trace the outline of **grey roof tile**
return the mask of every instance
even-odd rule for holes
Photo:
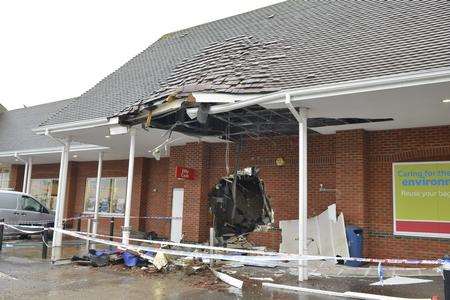
[[[0,114],[0,152],[9,151],[15,151],[35,149],[60,146],[61,145],[50,139],[37,135],[31,131],[47,118],[77,99],[75,98],[59,101],[14,110],[6,111]]]
[[[223,86],[231,86],[225,90],[230,93],[269,92],[284,89],[331,83],[450,66],[450,1],[441,0],[409,1],[299,1],[291,0],[253,11],[165,35],[155,43],[101,81],[95,86],[47,120],[42,125],[53,124],[114,115],[129,105],[155,99],[172,93],[186,84],[193,85],[197,83],[211,91],[223,90]],[[241,81],[256,78],[267,78],[263,85],[246,87]]]

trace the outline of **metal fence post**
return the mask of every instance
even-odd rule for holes
[[[214,246],[215,232],[213,227],[211,227],[210,229],[209,240],[210,238],[209,242],[211,247],[213,247]],[[212,258],[210,260],[210,267],[213,268],[214,262]],[[212,254],[215,252],[211,249],[210,252]]]
[[[110,230],[109,234],[110,236],[109,240],[111,241],[115,240],[113,239],[114,233],[115,218],[113,217],[111,217],[110,222]],[[110,246],[110,249],[114,248],[112,247],[114,246]]]
[[[44,229],[41,234],[42,236],[42,243],[43,241],[42,248],[42,259],[47,259],[48,241],[48,223]]]
[[[2,251],[3,241],[4,225],[3,226],[4,219],[1,219],[0,222],[1,222],[0,227],[0,251]]]
[[[87,219],[87,237],[88,239],[86,239],[86,252],[88,252],[90,248],[90,242],[89,237],[90,239],[91,233],[90,235],[91,227],[91,219],[89,219],[91,218]]]

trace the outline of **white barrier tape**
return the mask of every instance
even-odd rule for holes
[[[177,256],[190,257],[205,259],[225,260],[232,261],[236,261],[244,263],[251,263],[255,261],[254,259],[256,256],[225,255],[219,254],[215,254],[196,252],[183,251],[149,247],[136,245],[127,245],[117,242],[95,238],[87,236],[71,231],[60,229],[56,229],[54,230],[64,234],[93,242],[100,243],[107,245],[114,246],[120,249],[125,250],[131,250],[137,252],[142,251],[154,253],[158,253],[159,252],[165,254]],[[260,256],[259,259],[261,262],[263,257]],[[282,258],[276,260],[287,260]],[[268,257],[275,258],[274,256],[266,256]],[[146,254],[140,254],[141,256]]]
[[[297,261],[320,260],[337,260],[366,262],[390,264],[439,265],[443,265],[443,260],[427,260],[405,259],[384,259],[366,258],[344,257],[320,256],[305,255],[301,256],[293,254],[289,254],[273,252],[268,252],[253,250],[234,249],[201,245],[177,243],[138,239],[130,239],[130,241],[134,241],[164,245],[169,245],[206,250],[210,250],[235,252],[260,255],[262,256],[250,256],[228,255],[212,254],[184,251],[147,247],[132,245],[126,245],[116,242],[91,237],[82,232],[75,232],[66,230],[54,229],[68,235],[71,235],[83,239],[88,239],[95,242],[111,245],[121,248],[126,248],[127,246],[136,247],[141,247],[142,251],[157,252],[161,252],[167,254],[182,256],[189,256],[201,258],[207,258],[245,262],[266,261]],[[121,237],[117,237],[104,235],[96,235],[98,236],[109,237],[115,239],[121,239]]]
[[[154,244],[165,245],[170,245],[174,246],[198,249],[207,250],[211,250],[231,252],[251,254],[261,255],[276,256],[283,255],[283,257],[293,258],[288,260],[298,260],[299,255],[284,253],[274,252],[270,252],[254,250],[236,249],[195,244],[177,243],[173,242],[137,239],[131,238],[130,237],[130,241],[142,242]],[[436,265],[441,265],[443,262],[443,260],[428,260],[406,259],[387,259],[367,258],[345,257],[321,256],[317,256],[307,255],[306,257],[311,258],[311,260],[337,260],[354,261],[376,263],[399,264],[413,264]],[[122,239],[122,237],[97,234],[96,236],[117,239]]]
[[[179,243],[167,241],[148,240],[132,238],[129,238],[130,241],[143,242],[151,244],[157,244],[163,246],[174,246],[188,248],[207,250],[212,250],[230,252],[250,254],[265,255],[273,256],[281,254],[276,252],[269,252],[258,250],[253,250],[239,249],[220,247],[203,245],[199,244],[193,244]],[[91,236],[94,235],[98,237],[111,238],[120,240],[123,238],[120,236],[113,236],[98,234],[90,234]],[[76,232],[81,234],[86,235],[86,233],[82,232]],[[289,256],[293,254],[282,254]]]
[[[159,216],[147,216],[143,217],[139,216],[130,216],[131,219],[147,219],[166,220],[180,220],[183,218],[181,217]],[[77,217],[64,218],[63,221],[77,220],[82,219],[94,219],[94,215],[85,215]],[[99,214],[99,218],[107,219],[110,218],[122,219],[125,217],[122,215],[115,215],[117,216],[111,215],[105,215]]]
[[[11,225],[4,223],[0,223],[2,225],[12,229],[16,230],[25,234],[34,234],[43,232],[44,230],[49,229],[42,226],[31,226],[23,225],[25,226],[19,225]],[[29,231],[20,228],[40,228],[42,230],[33,231]],[[16,226],[20,226],[20,227],[19,229],[19,227]]]

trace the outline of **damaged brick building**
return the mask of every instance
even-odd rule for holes
[[[130,225],[132,229],[155,233],[169,239],[174,226],[173,196],[175,190],[182,189],[180,228],[185,241],[206,242],[213,219],[208,209],[208,193],[221,177],[227,175],[226,160],[233,171],[236,160],[236,143],[223,143],[226,134],[214,132],[220,128],[220,113],[210,127],[203,127],[187,118],[191,108],[239,103],[269,95],[278,95],[300,89],[303,94],[291,99],[294,106],[308,108],[307,176],[308,194],[308,216],[316,216],[335,202],[338,211],[344,213],[346,223],[364,228],[364,255],[372,257],[400,257],[433,258],[442,256],[450,250],[450,231],[440,231],[434,236],[423,234],[396,234],[394,224],[393,164],[403,162],[449,162],[450,158],[450,117],[450,61],[449,2],[337,3],[288,1],[248,13],[169,34],[79,97],[33,108],[0,113],[0,132],[17,127],[15,114],[23,114],[31,120],[21,138],[30,142],[10,143],[16,137],[0,133],[0,156],[9,173],[9,188],[23,191],[25,167],[15,157],[33,158],[29,192],[35,194],[43,189],[43,179],[55,180],[44,184],[54,186],[60,175],[59,146],[52,138],[63,139],[69,137],[77,144],[71,145],[68,167],[64,217],[91,215],[98,169],[97,152],[103,152],[101,173],[105,203],[99,214],[99,233],[109,233],[110,217],[115,217],[115,232],[120,233],[123,225],[129,170],[129,131],[117,136],[110,128],[135,126],[137,132],[131,195]],[[274,212],[276,229],[279,221],[299,219],[299,147],[298,126],[293,116],[286,124],[275,121],[258,135],[243,123],[265,118],[260,109],[243,113],[247,119],[231,124],[231,130],[244,135],[240,157],[240,166],[259,166]],[[277,251],[282,238],[279,230],[250,233],[249,241]],[[275,97],[261,108],[274,115],[285,108],[284,101]],[[178,166],[195,172],[193,178],[180,178],[176,172]],[[166,146],[161,157],[155,157],[154,152],[161,145]],[[167,143],[166,131],[174,135]],[[86,231],[87,221],[82,220],[82,229]],[[54,192],[48,204],[56,202]],[[156,113],[167,108],[161,116]]]

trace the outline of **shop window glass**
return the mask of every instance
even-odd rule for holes
[[[9,187],[10,171],[8,167],[0,167],[0,189],[8,189]]]
[[[42,202],[48,209],[52,210],[56,210],[56,203],[58,188],[58,179],[32,179],[31,184],[30,193],[36,198]]]
[[[109,177],[105,178],[102,178],[100,184],[99,213],[123,214],[125,210],[126,184],[126,177]],[[85,201],[84,212],[94,212],[95,204],[96,178],[87,178],[86,183],[85,197]]]

